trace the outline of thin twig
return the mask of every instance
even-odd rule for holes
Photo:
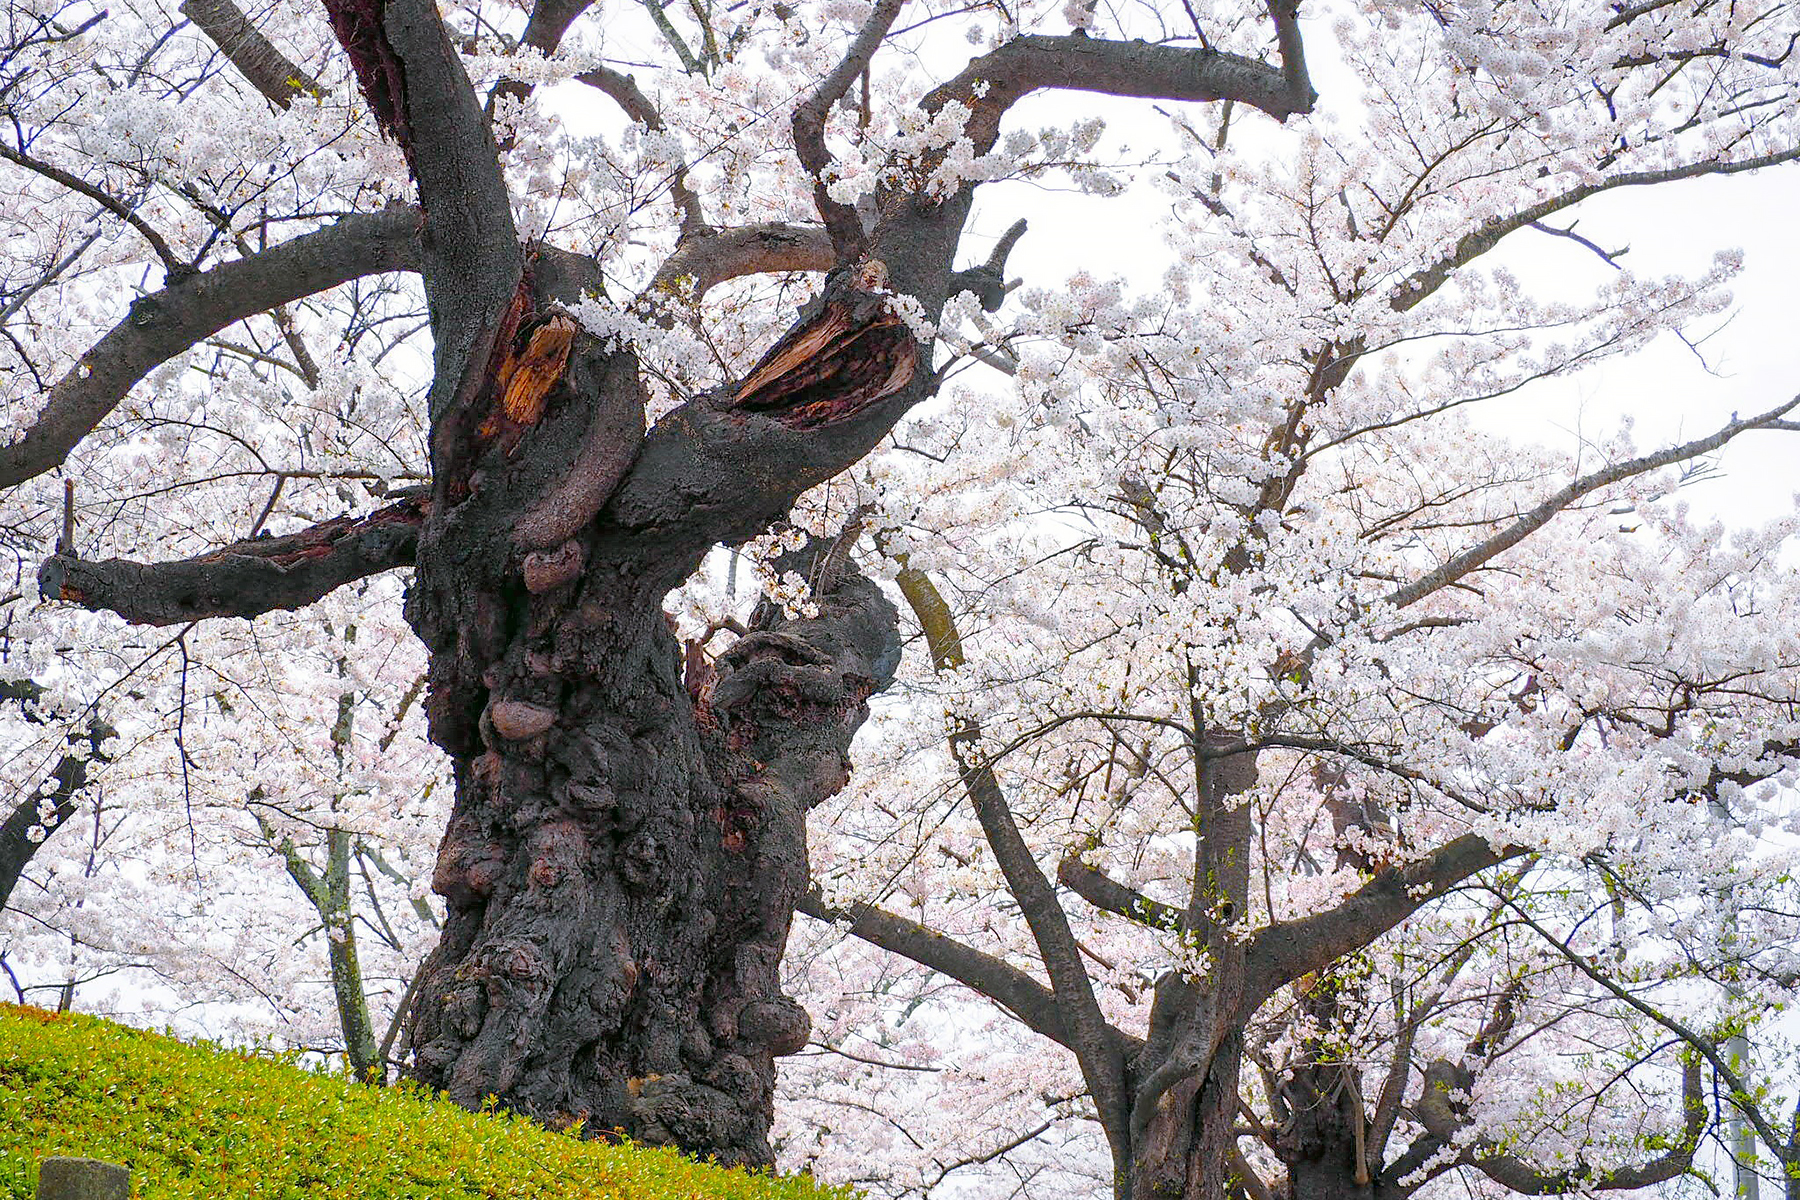
[[[114,196],[70,173],[0,143],[0,157],[89,198],[127,223],[147,241],[163,265],[166,274],[180,277],[192,271],[192,266],[179,260],[163,237],[128,206]]]

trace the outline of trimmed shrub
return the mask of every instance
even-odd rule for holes
[[[238,1197],[305,1200],[763,1200],[854,1200],[855,1192],[826,1188],[806,1178],[757,1175],[694,1162],[666,1149],[580,1140],[505,1113],[474,1114],[413,1087],[373,1088],[294,1065],[290,1057],[185,1042],[85,1016],[0,1004],[0,1199],[29,1200],[35,1193],[37,1161],[51,1155],[87,1156],[125,1164],[133,1171],[133,1195],[141,1200],[221,1200]]]

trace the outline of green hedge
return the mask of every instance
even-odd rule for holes
[[[49,1155],[87,1156],[125,1164],[132,1169],[134,1195],[142,1200],[222,1200],[235,1197],[322,1200],[549,1198],[615,1200],[854,1200],[850,1191],[826,1188],[802,1177],[772,1178],[692,1162],[671,1151],[577,1140],[508,1115],[477,1115],[409,1089],[371,1089],[259,1054],[194,1044],[79,1015],[0,1005],[0,1199],[32,1200],[38,1160]]]

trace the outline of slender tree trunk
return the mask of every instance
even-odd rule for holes
[[[1247,1009],[1244,944],[1233,927],[1246,911],[1251,817],[1243,795],[1257,782],[1256,756],[1244,753],[1215,758],[1208,754],[1234,739],[1214,733],[1195,747],[1196,859],[1186,920],[1204,953],[1205,976],[1193,980],[1172,974],[1159,981],[1148,1038],[1136,1066],[1139,1079],[1132,1123],[1131,1181],[1126,1200],[1223,1200],[1231,1186],[1243,1044],[1243,1022]],[[1194,713],[1195,728],[1206,728],[1197,706]]]
[[[1148,1129],[1131,1146],[1130,1189],[1116,1189],[1129,1200],[1221,1200],[1230,1194],[1239,1080],[1243,1046],[1241,1032],[1226,1031],[1205,1072],[1189,1074],[1162,1095]]]
[[[378,1084],[386,1081],[386,1066],[374,1035],[360,966],[350,889],[349,862],[350,834],[338,828],[328,832],[326,867],[321,890],[329,905],[319,913],[325,924],[328,957],[348,1063],[354,1076],[366,1082]]]

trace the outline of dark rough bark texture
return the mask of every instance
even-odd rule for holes
[[[804,813],[846,782],[848,743],[898,659],[894,611],[878,590],[836,558],[795,564],[820,582],[819,614],[802,620],[766,610],[716,664],[679,651],[660,604],[714,546],[760,535],[806,490],[859,461],[935,386],[930,349],[883,293],[909,297],[932,320],[952,290],[973,289],[990,308],[1005,296],[1004,248],[981,269],[952,271],[975,185],[937,197],[884,188],[872,227],[824,197],[825,230],[783,227],[713,232],[677,179],[684,243],[656,282],[681,294],[751,270],[829,269],[822,292],[744,379],[689,401],[647,430],[636,359],[581,332],[565,306],[599,290],[596,264],[520,240],[493,133],[434,5],[424,0],[326,0],[326,9],[379,125],[407,156],[419,206],[354,218],[243,261],[180,277],[142,301],[53,389],[43,416],[0,459],[0,487],[51,470],[152,367],[237,319],[375,270],[419,270],[433,337],[430,494],[406,512],[388,511],[160,567],[52,558],[45,590],[147,623],[255,613],[306,601],[357,575],[416,561],[407,614],[430,654],[429,732],[451,757],[458,795],[433,882],[450,909],[413,1009],[416,1074],[471,1106],[489,1098],[555,1125],[576,1122],[736,1163],[767,1163],[773,1059],[805,1043],[807,1018],[778,988],[776,966],[806,880]],[[991,974],[1048,1035],[1077,1049],[1121,1171],[1211,1196],[1224,1189],[1241,1046],[1236,1031],[1256,986],[1229,926],[1243,910],[1244,809],[1230,802],[1255,775],[1246,753],[1207,768],[1206,883],[1183,916],[1217,964],[1207,985],[1172,981],[1150,1053],[1104,1022],[1054,892],[1013,824],[991,768],[966,763],[1050,967],[1053,987],[970,950],[919,952],[968,978]],[[1082,36],[1013,38],[919,102],[927,116],[966,100],[976,151],[991,149],[1009,104],[1043,87],[1190,100],[1233,97],[1281,119],[1311,107],[1292,4],[1270,5],[1283,63]],[[794,122],[799,159],[821,183],[823,115],[862,73],[901,6],[884,0]],[[549,51],[587,0],[539,0],[524,42]],[[597,71],[591,79],[648,127],[661,121],[628,78]],[[904,941],[922,941],[904,924],[866,922]]]
[[[1270,1103],[1275,1138],[1274,1151],[1288,1169],[1289,1196],[1329,1200],[1371,1200],[1373,1194],[1369,1126],[1361,1091],[1360,1071],[1344,1054],[1358,1006],[1348,999],[1362,1000],[1355,974],[1334,969],[1309,982],[1296,985],[1298,1003],[1318,1033],[1303,1039],[1295,1059],[1283,1072]]]
[[[1295,1127],[1283,1132],[1283,1158],[1289,1172],[1287,1196],[1294,1200],[1373,1200],[1376,1194],[1367,1173],[1359,1174],[1354,1163],[1357,1147],[1352,1122],[1362,1120],[1362,1113],[1353,1111],[1341,1092],[1334,1095],[1329,1088],[1316,1090],[1319,1080],[1295,1080],[1296,1099],[1304,1093],[1312,1105],[1295,1110]]]
[[[883,676],[878,664],[893,643],[893,611],[873,585],[854,577],[826,598],[817,620],[784,621],[770,612],[719,661],[717,681],[696,680],[696,699],[681,676],[679,648],[660,616],[632,597],[630,564],[607,559],[603,537],[593,537],[586,572],[536,596],[517,578],[510,587],[457,592],[488,624],[471,640],[422,586],[412,616],[437,653],[483,665],[487,698],[471,729],[467,713],[432,711],[434,733],[455,755],[458,800],[433,884],[450,905],[444,938],[426,968],[414,1034],[418,1076],[471,1106],[493,1093],[507,1106],[558,1126],[574,1121],[742,1164],[765,1165],[774,1058],[802,1047],[810,1025],[803,1010],[779,991],[777,970],[795,903],[806,882],[804,812],[847,782],[846,748]]]
[[[166,625],[219,616],[253,616],[278,609],[296,609],[312,603],[344,584],[412,561],[423,511],[423,495],[413,494],[362,518],[338,518],[278,537],[264,536],[242,541],[189,560],[149,564],[117,559],[95,562],[60,553],[47,558],[39,569],[40,592],[46,596],[118,613],[137,624]]]
[[[426,966],[414,1017],[415,1074],[471,1107],[488,1097],[557,1127],[575,1122],[737,1164],[766,1165],[775,1057],[801,1048],[810,1028],[803,1010],[780,992],[776,970],[806,877],[804,813],[848,781],[846,752],[872,692],[891,678],[896,614],[875,586],[854,575],[820,598],[817,618],[789,620],[770,610],[714,664],[683,673],[683,656],[660,606],[663,596],[699,564],[718,522],[767,524],[792,493],[762,477],[763,503],[743,503],[752,484],[737,483],[740,512],[701,504],[705,476],[641,451],[643,402],[635,359],[577,331],[547,395],[523,398],[513,381],[559,295],[577,284],[540,267],[499,335],[489,402],[470,405],[437,441],[434,505],[422,531],[408,616],[431,652],[430,734],[452,756],[458,796],[433,883],[449,907],[443,939]],[[685,488],[687,507],[637,524],[610,491],[627,472],[638,495]]]
[[[1130,1143],[1130,1187],[1123,1193],[1138,1200],[1211,1200],[1229,1195],[1231,1153],[1235,1146],[1239,1080],[1243,1050],[1242,1034],[1237,1027],[1224,1027],[1209,1010],[1216,1010],[1209,997],[1198,1005],[1217,1035],[1205,1068],[1184,1075],[1160,1097],[1147,1128]]]
[[[331,0],[334,15],[377,24],[386,43],[350,46],[360,82],[378,104],[397,62],[407,118],[390,129],[409,157],[426,215],[422,266],[436,347],[431,401],[433,490],[407,613],[430,652],[430,735],[452,758],[458,797],[433,883],[450,906],[443,939],[427,964],[414,1016],[415,1073],[471,1106],[489,1097],[555,1125],[576,1120],[729,1163],[767,1164],[774,1057],[805,1044],[807,1018],[778,988],[776,968],[806,876],[803,813],[846,782],[846,751],[870,693],[890,674],[895,613],[876,590],[854,577],[823,598],[819,620],[787,623],[771,613],[718,663],[715,679],[686,679],[660,603],[715,544],[760,534],[804,490],[858,460],[923,393],[912,336],[885,323],[874,339],[894,368],[862,372],[856,359],[793,351],[821,328],[843,333],[816,348],[855,347],[884,313],[855,278],[840,272],[766,361],[837,372],[747,412],[727,390],[689,402],[646,433],[636,358],[562,325],[557,306],[599,289],[595,265],[518,250],[491,136],[434,14],[419,0]],[[944,274],[966,204],[953,210],[939,273]]]

